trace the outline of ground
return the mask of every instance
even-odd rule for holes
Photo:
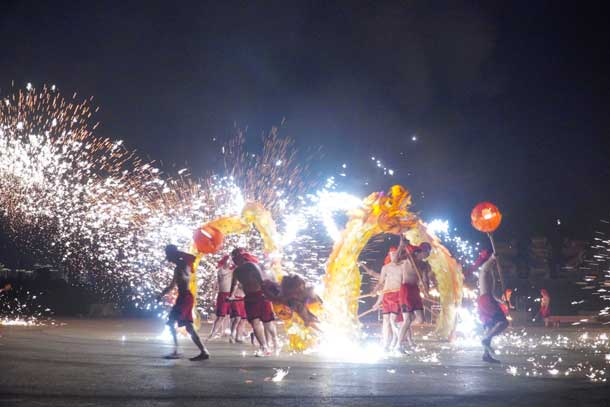
[[[202,363],[187,360],[165,360],[160,357],[171,350],[170,341],[158,335],[163,331],[163,322],[154,320],[66,320],[59,326],[16,327],[0,325],[0,405],[5,406],[164,406],[187,405],[242,406],[452,406],[602,406],[609,394],[605,383],[595,383],[578,371],[566,376],[564,372],[586,360],[585,367],[595,366],[597,378],[602,380],[608,367],[606,357],[608,343],[594,338],[607,338],[601,327],[588,329],[586,346],[574,348],[583,329],[527,329],[528,336],[516,328],[502,343],[506,343],[499,356],[505,363],[491,366],[480,360],[480,349],[475,346],[453,346],[440,342],[420,340],[423,349],[409,356],[395,356],[368,363],[355,363],[333,360],[316,355],[285,355],[261,359],[251,356],[252,348],[248,345],[230,345],[223,340],[208,343],[213,358]],[[186,357],[196,355],[196,348],[185,338],[180,341]],[[272,381],[276,368],[290,370],[281,382]],[[545,338],[559,338],[561,345],[551,341],[544,347]],[[558,366],[560,373],[548,374],[548,367]],[[599,344],[594,352],[588,345]],[[540,377],[530,377],[536,371]],[[205,324],[201,332],[210,328]]]

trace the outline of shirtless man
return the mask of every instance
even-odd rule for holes
[[[232,304],[228,299],[231,293],[231,285],[233,272],[231,268],[230,259],[230,255],[225,255],[218,264],[217,275],[217,283],[216,285],[218,290],[215,311],[216,317],[210,334],[208,339],[212,338],[220,332],[224,331],[224,324],[229,317],[231,312],[231,306]]]
[[[257,352],[256,356],[270,356],[271,353],[268,347],[267,336],[273,342],[275,350],[277,350],[277,334],[274,322],[274,315],[271,301],[267,299],[263,291],[263,272],[256,262],[256,258],[248,253],[243,249],[233,249],[231,254],[233,261],[237,267],[234,269],[231,290],[231,300],[235,300],[235,291],[239,282],[245,294],[244,300],[247,318],[254,330],[254,334],[260,345],[260,352]]]
[[[494,352],[491,346],[492,339],[506,329],[508,325],[506,317],[494,295],[494,287],[493,268],[496,262],[496,256],[492,254],[487,261],[484,262],[479,271],[479,289],[478,308],[480,319],[484,326],[485,330],[485,336],[481,342],[484,348],[483,361],[490,363],[501,363],[493,357]]]
[[[405,339],[409,346],[413,347],[414,345],[411,326],[413,322],[419,323],[423,323],[423,305],[420,293],[419,285],[420,279],[418,271],[414,262],[418,260],[423,261],[427,253],[422,247],[416,247],[413,251],[413,258],[409,255],[402,270],[402,283],[400,289],[400,296],[401,310],[404,322],[400,329],[399,340],[399,346],[403,347]],[[427,278],[422,277],[422,283],[427,284]]]
[[[394,345],[398,343],[399,329],[397,322],[397,317],[401,312],[399,295],[402,281],[403,269],[405,266],[405,262],[399,259],[399,255],[405,246],[401,237],[401,244],[398,249],[394,248],[389,250],[390,262],[384,265],[379,276],[379,280],[375,290],[382,293],[373,307],[373,309],[377,309],[381,307],[383,319],[382,328],[383,343],[385,351],[389,351],[393,349]]]
[[[178,295],[175,304],[169,314],[167,325],[168,325],[173,338],[174,346],[174,350],[171,354],[166,356],[167,359],[177,359],[181,357],[178,351],[178,345],[177,334],[175,325],[184,326],[186,330],[195,344],[200,349],[200,354],[190,359],[192,361],[197,361],[209,359],[210,355],[200,339],[193,325],[193,317],[192,313],[194,304],[194,298],[189,289],[190,276],[193,270],[193,265],[195,257],[187,253],[179,251],[175,245],[166,245],[165,250],[167,260],[176,265],[171,283],[164,289],[158,297],[159,301],[176,286],[178,289]]]

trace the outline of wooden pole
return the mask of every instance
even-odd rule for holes
[[[370,309],[358,315],[358,319],[360,319],[365,316],[373,312],[377,311],[377,309],[373,308]]]
[[[496,251],[494,238],[492,233],[487,233],[488,237],[489,237],[494,255],[496,255],[496,266],[499,277],[500,282],[502,291],[502,297],[501,297],[508,307],[509,307],[508,300],[506,297],[506,290],[503,273],[502,270],[500,263],[499,258]]]

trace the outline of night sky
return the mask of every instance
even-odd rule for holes
[[[142,155],[181,168],[187,165],[197,177],[221,168],[220,146],[231,137],[235,125],[248,128],[248,143],[255,148],[263,132],[287,119],[281,134],[294,138],[301,152],[321,145],[323,154],[311,163],[316,176],[337,175],[345,162],[351,184],[344,187],[361,195],[386,188],[397,181],[414,191],[416,208],[424,218],[443,217],[468,230],[470,208],[483,199],[497,203],[506,215],[501,237],[550,234],[561,217],[565,234],[589,239],[597,219],[609,217],[610,201],[607,136],[610,129],[610,48],[606,14],[596,2],[445,2],[428,1],[364,2],[191,2],[147,1],[61,2],[3,1],[0,7],[0,90],[3,96],[12,92],[11,86],[54,84],[66,95],[94,96],[101,109],[96,118],[102,123],[97,134],[123,140]],[[376,156],[397,172],[393,178],[381,176],[369,157]]]

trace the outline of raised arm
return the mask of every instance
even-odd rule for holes
[[[399,245],[397,250],[397,254],[399,255],[401,254],[403,250],[405,250],[408,241],[401,232],[400,236],[400,240]]]

